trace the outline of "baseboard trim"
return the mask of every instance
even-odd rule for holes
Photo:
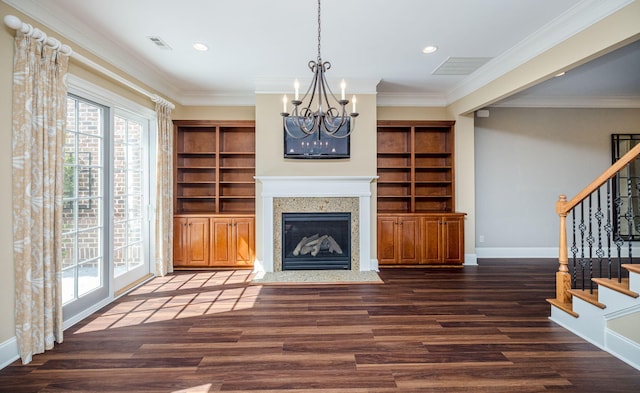
[[[465,254],[464,266],[476,266],[478,265],[477,258],[478,260],[477,254]]]
[[[559,252],[557,247],[543,247],[517,248],[481,247],[477,247],[476,252],[477,258],[554,258],[558,259]]]
[[[475,249],[477,258],[551,258],[558,259],[559,255],[559,251],[558,247],[478,247]],[[621,251],[621,257],[628,257],[629,252],[628,247],[624,247]],[[632,249],[632,255],[640,255],[640,247],[633,246]],[[617,251],[614,247],[610,252],[617,257]],[[570,253],[569,258],[573,257]]]
[[[18,346],[16,337],[15,336],[11,338],[0,344],[0,369],[4,368],[20,358],[18,351]]]

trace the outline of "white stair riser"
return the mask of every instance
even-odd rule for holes
[[[573,320],[568,322],[571,326],[570,330],[584,338],[588,341],[600,346],[604,346],[604,337],[605,321],[603,317],[604,310],[594,306],[591,304],[576,297],[573,297],[573,311],[579,314],[579,318],[573,318]]]
[[[640,274],[638,274],[631,272],[630,275],[630,284],[629,289],[637,293],[640,293]]]
[[[607,305],[606,312],[609,313],[614,312],[620,310],[636,305],[640,303],[640,298],[634,298],[611,289],[605,287],[601,285],[598,288],[598,301],[603,304]]]

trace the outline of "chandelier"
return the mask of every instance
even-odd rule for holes
[[[345,98],[346,85],[343,79],[340,85],[341,89],[341,99],[337,99],[326,80],[325,74],[331,67],[331,62],[321,60],[321,13],[320,0],[318,0],[318,41],[317,48],[318,52],[316,61],[309,61],[308,66],[314,75],[312,81],[302,99],[299,98],[299,84],[297,79],[294,83],[294,99],[289,102],[293,105],[291,114],[287,110],[287,95],[283,96],[283,110],[281,114],[285,131],[292,137],[297,139],[304,138],[317,133],[318,141],[323,133],[329,137],[340,138],[345,138],[349,136],[355,125],[355,118],[359,115],[356,111],[356,96],[352,96],[352,112],[347,115],[347,106],[350,101]],[[315,103],[315,109],[311,108]],[[301,107],[305,102],[306,106]]]

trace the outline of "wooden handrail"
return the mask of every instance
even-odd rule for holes
[[[563,200],[559,200],[556,205],[556,211],[558,214],[567,213],[587,197],[601,186],[609,179],[613,177],[618,172],[633,160],[640,154],[640,143],[631,149],[622,157],[591,183],[581,191],[573,198],[569,201]]]

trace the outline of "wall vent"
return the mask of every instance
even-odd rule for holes
[[[468,75],[472,73],[490,60],[490,57],[449,57],[431,73],[434,75]]]
[[[157,46],[162,49],[169,50],[173,49],[163,40],[159,37],[155,36],[148,36],[147,38]]]

